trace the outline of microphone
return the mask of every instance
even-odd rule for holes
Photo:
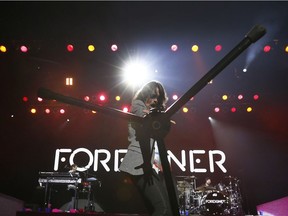
[[[259,39],[266,34],[266,30],[263,26],[259,25],[255,25],[247,34],[246,37],[249,38],[252,43],[256,42]]]

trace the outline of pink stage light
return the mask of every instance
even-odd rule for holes
[[[20,48],[21,52],[25,53],[28,52],[28,47],[24,45],[23,44]]]
[[[215,47],[215,51],[218,52],[220,52],[222,50],[222,46],[220,45],[216,45]]]
[[[66,47],[68,52],[72,52],[74,50],[74,46],[72,44],[68,44],[67,47]]]

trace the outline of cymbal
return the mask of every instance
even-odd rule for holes
[[[232,180],[236,181],[238,181],[240,180],[236,177],[230,176],[226,176],[224,177],[230,181]]]
[[[189,187],[191,187],[190,183],[186,181],[177,181],[177,186],[180,187],[184,188]]]
[[[225,178],[232,179],[237,179],[235,177],[229,176],[225,176]]]
[[[197,179],[195,176],[188,176],[183,178],[186,180]]]
[[[93,177],[89,177],[91,178],[87,178],[88,183],[89,182],[96,181],[97,179]]]
[[[194,176],[176,176],[176,178],[185,178],[183,179],[195,178],[196,180],[196,177]]]
[[[201,187],[197,187],[196,190],[197,191],[205,191],[210,190],[214,190],[217,188],[210,186],[199,186]]]

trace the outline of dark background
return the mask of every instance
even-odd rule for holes
[[[208,85],[195,96],[193,101],[186,103],[190,111],[185,115],[181,110],[172,117],[176,122],[165,139],[167,148],[180,158],[180,151],[185,149],[187,158],[189,150],[202,149],[206,151],[217,149],[225,151],[227,174],[216,168],[215,173],[191,173],[187,163],[187,171],[183,172],[172,164],[175,176],[197,176],[197,183],[202,184],[206,176],[210,176],[215,185],[229,175],[240,178],[245,213],[255,213],[257,205],[287,196],[287,105],[287,54],[284,50],[288,43],[287,16],[288,2],[200,2],[190,2],[0,2],[0,43],[7,46],[8,51],[0,54],[1,99],[1,179],[0,192],[28,202],[42,205],[44,192],[38,189],[38,171],[53,171],[55,150],[59,148],[86,148],[93,152],[96,149],[108,149],[112,154],[115,149],[127,148],[127,138],[126,121],[99,113],[94,115],[81,108],[53,101],[37,102],[37,91],[39,87],[44,87],[65,95],[81,99],[86,95],[92,96],[104,91],[110,98],[104,105],[120,109],[124,105],[129,105],[133,92],[121,79],[121,67],[125,60],[134,56],[144,57],[157,72],[152,74],[149,79],[157,79],[163,83],[169,96],[169,106],[173,101],[171,97],[174,92],[181,96],[243,39],[246,33],[256,24],[262,24],[267,30],[267,34],[257,42],[253,44],[227,67]],[[99,165],[99,170],[91,173],[102,181],[102,186],[95,189],[95,199],[106,212],[143,212],[144,208],[134,187],[126,180],[122,174],[114,171],[107,172]],[[65,115],[59,115],[56,111],[47,116],[43,111],[46,106],[56,110],[63,105],[67,110]],[[65,76],[73,76],[75,83],[71,89],[64,86]],[[23,43],[30,45],[29,53],[21,53],[18,46]],[[75,49],[73,53],[69,53],[64,49],[67,43],[74,43]],[[90,42],[96,45],[96,51],[90,54],[85,48]],[[231,96],[230,102],[224,103],[220,97],[224,92]],[[191,53],[191,45],[198,43],[200,48],[199,53]],[[217,54],[214,50],[214,45],[221,43],[224,49]],[[217,114],[212,112],[215,105],[223,107],[222,112]],[[250,114],[241,109],[247,105],[253,106],[253,110]],[[179,46],[178,52],[172,52],[169,47],[174,43]],[[118,103],[114,102],[113,97],[118,94],[122,95],[122,101]],[[110,47],[115,42],[119,48],[118,52],[111,52]],[[263,52],[264,45],[270,45],[273,49],[268,53]],[[236,113],[232,113],[227,109],[234,104],[238,109]],[[33,116],[29,111],[31,107],[36,107],[39,112]],[[240,103],[235,97],[241,92],[245,99]],[[259,101],[252,101],[253,94],[259,94]],[[241,72],[248,61],[249,67],[246,73]],[[23,96],[28,96],[28,102],[23,102]],[[212,116],[214,121],[209,123],[208,116]],[[112,158],[110,167],[114,167]],[[203,161],[208,160],[205,154]],[[203,162],[203,167],[209,166]]]

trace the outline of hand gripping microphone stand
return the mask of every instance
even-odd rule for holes
[[[266,29],[260,25],[256,25],[247,34],[241,42],[237,45],[221,60],[181,97],[164,111],[155,110],[144,117],[140,117],[130,113],[126,113],[120,110],[101,106],[70,97],[59,94],[43,88],[39,88],[38,92],[38,96],[44,99],[56,100],[61,102],[104,113],[113,116],[135,122],[140,123],[144,129],[146,138],[144,137],[142,141],[140,139],[140,145],[142,146],[147,144],[147,138],[152,137],[157,141],[160,159],[163,167],[163,173],[166,185],[172,212],[174,216],[180,216],[176,193],[174,189],[174,186],[169,163],[167,156],[167,152],[164,141],[164,137],[168,134],[170,123],[170,117],[173,115],[194,96],[203,88],[215,77],[228,65],[245,50],[253,43],[265,35]],[[147,158],[144,158],[144,161],[151,161]]]

